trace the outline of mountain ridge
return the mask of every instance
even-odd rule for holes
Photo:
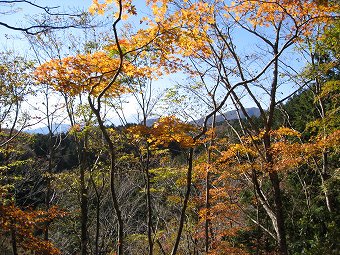
[[[236,110],[230,110],[232,111],[228,111],[221,114],[217,114],[216,119],[216,124],[221,123],[227,120],[233,120],[238,119],[238,113],[239,111],[240,118],[245,118],[244,114],[240,111]],[[54,124],[52,128],[54,130],[53,133],[63,133],[67,132],[70,128],[69,124],[60,123],[58,124]],[[49,133],[49,129],[45,126],[46,127],[41,127],[33,129],[29,129],[24,132],[26,132],[30,134],[47,134]],[[247,113],[252,117],[259,117],[260,113],[259,109],[255,107],[250,107],[252,108],[246,108]],[[204,117],[191,122],[189,123],[199,125],[203,125],[205,118],[206,117]],[[160,118],[151,118],[153,119],[148,119],[146,125],[150,127]],[[207,123],[209,126],[212,122],[212,118],[213,117],[209,118]]]
[[[244,113],[239,110],[231,110],[218,115],[217,113],[216,118],[216,124],[221,123],[227,120],[234,120],[238,119],[238,111],[241,119],[245,118]],[[251,107],[246,109],[247,112],[250,117],[259,117],[260,115],[260,110],[255,107]],[[190,122],[191,124],[202,125],[204,124],[205,118],[205,117],[198,119]],[[150,127],[151,126],[152,126],[154,122],[155,122],[160,118],[153,118],[147,120],[146,125]],[[211,116],[208,120],[207,124],[210,125],[212,122],[212,118]]]

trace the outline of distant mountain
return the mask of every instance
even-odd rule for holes
[[[159,119],[157,118],[153,118],[151,119],[147,119],[146,124],[149,128],[150,127]]]
[[[216,117],[216,123],[220,123],[225,121],[226,120],[233,120],[238,119],[238,117],[237,110],[230,110],[232,111],[228,111],[222,114],[218,114]],[[254,117],[259,117],[260,115],[260,111],[258,108],[254,107],[250,108],[246,108],[246,110],[249,116]],[[146,126],[152,126],[158,119],[159,118],[155,118],[151,119],[148,119],[146,124],[148,125]],[[202,118],[191,122],[199,125],[203,125],[205,118]],[[212,122],[212,118],[209,118],[207,123],[209,126]],[[241,118],[245,118],[244,114],[240,111],[239,112]]]
[[[69,124],[65,124],[62,123],[58,124],[54,124],[52,125],[52,129],[53,133],[65,133],[70,129],[70,125]],[[48,127],[44,126],[46,127],[40,127],[38,128],[25,130],[25,132],[29,133],[30,134],[48,134],[49,132],[49,131]]]
[[[217,114],[216,117],[216,123],[220,123],[225,121],[228,120],[234,120],[238,119],[238,111],[236,110],[230,110],[232,111],[228,111],[222,114]],[[260,111],[258,108],[254,107],[250,108],[246,108],[246,110],[247,114],[251,117],[259,117],[260,115]],[[196,120],[194,123],[198,125],[203,125],[205,118],[203,118]],[[245,117],[242,111],[239,111],[239,114],[241,119],[245,118]],[[213,117],[209,118],[207,123],[209,126],[212,122],[212,118]]]
[[[238,119],[237,110],[232,110],[226,112],[222,114],[218,114],[216,117],[216,123],[221,123],[225,121],[226,120],[233,120]],[[62,124],[54,124],[53,127],[53,132],[56,133],[65,133],[70,129],[70,125],[61,123]],[[39,128],[38,128],[26,130],[27,133],[34,134],[48,134],[49,132],[48,128],[46,127],[41,127]],[[254,117],[258,117],[260,116],[260,112],[258,108],[254,107],[250,108],[246,108],[246,110],[249,116]],[[157,118],[151,118],[153,119],[148,119],[146,124],[150,127],[151,126],[159,119]],[[203,125],[205,117],[192,122],[198,125]],[[240,117],[244,119],[244,114],[240,111]],[[210,125],[212,121],[212,118],[210,118],[207,124]]]

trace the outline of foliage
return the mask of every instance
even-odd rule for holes
[[[96,53],[85,55],[79,55],[75,57],[67,57],[61,60],[56,59],[46,63],[37,68],[34,75],[37,77],[37,82],[51,85],[58,91],[66,92],[73,96],[81,93],[88,92],[92,94],[98,94],[106,85],[113,75],[114,70],[117,68],[118,63],[118,59],[113,59],[103,52],[96,52]],[[110,95],[114,96],[123,92],[127,89],[121,86],[115,85],[110,91]]]
[[[54,57],[36,67],[33,73],[36,86],[43,86],[59,93],[65,101],[65,109],[73,126],[64,134],[28,135],[17,129],[21,104],[32,84],[31,62],[3,53],[0,71],[0,237],[7,247],[11,244],[14,254],[31,251],[40,254],[78,253],[87,254],[300,254],[337,254],[339,250],[339,154],[340,142],[339,119],[339,21],[334,21],[339,7],[335,1],[253,1],[208,1],[146,0],[151,16],[143,17],[131,0],[94,0],[88,11],[93,15],[105,15],[114,24],[102,47],[94,43],[93,52],[88,50],[92,43],[84,42],[85,53],[73,52],[65,57]],[[201,128],[174,115],[167,116],[164,112],[150,127],[147,121],[152,112],[147,93],[152,97],[154,90],[143,90],[149,80],[161,78],[169,74],[185,75],[187,84],[168,90],[166,97],[181,105],[185,115],[195,121],[195,106],[199,104],[198,112],[205,112]],[[108,124],[113,114],[126,109],[110,102],[129,100],[129,95],[135,95],[143,115],[143,122],[116,127]],[[302,45],[304,58],[309,53],[312,59],[300,75],[288,61],[291,45]],[[289,84],[286,76],[297,78],[301,91],[281,100],[282,84]],[[222,113],[231,103],[235,108],[239,119],[214,123],[216,115]],[[246,110],[246,100],[253,100],[260,113],[260,117],[250,117]],[[238,38],[243,32],[251,37],[251,48],[245,49]],[[136,30],[130,24],[120,27],[122,20],[135,20],[141,18]],[[88,104],[83,103],[84,95],[88,100]],[[68,208],[66,213],[58,208]]]
[[[50,208],[48,212],[35,210],[33,211],[26,210],[26,211],[20,209],[12,204],[0,204],[0,216],[1,236],[9,236],[10,233],[16,240],[18,247],[22,248],[24,252],[28,251],[32,251],[41,254],[60,254],[60,251],[49,241],[44,240],[36,235],[37,231],[42,230],[44,222],[51,222],[56,218],[64,215],[64,213],[55,207]]]
[[[0,125],[0,132],[4,128],[10,129],[17,124],[19,129],[20,127],[18,122],[25,123],[25,116],[19,116],[20,106],[26,96],[32,91],[30,87],[32,83],[31,75],[31,71],[33,67],[33,62],[25,60],[23,57],[17,56],[12,52],[1,52],[0,55],[1,59],[0,66]]]

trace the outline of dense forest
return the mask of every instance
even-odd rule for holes
[[[279,0],[272,1],[174,0],[108,0],[100,2],[94,0],[84,11],[66,10],[32,1],[0,1],[0,17],[26,11],[17,4],[25,4],[42,12],[32,17],[27,26],[0,22],[1,27],[22,33],[29,48],[24,56],[19,50],[2,50],[0,60],[0,255],[41,254],[121,255],[125,254],[184,255],[214,254],[219,255],[289,255],[340,254],[340,100],[340,42],[339,1],[301,1]],[[132,100],[138,116],[135,122],[128,121],[125,114],[132,109],[127,102]],[[31,132],[36,125],[45,127],[46,133]],[[66,130],[60,129],[65,123],[70,127]]]

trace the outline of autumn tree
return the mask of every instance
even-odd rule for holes
[[[0,203],[0,215],[1,219],[0,223],[1,229],[1,235],[2,239],[10,233],[12,245],[12,251],[14,255],[29,251],[36,252],[42,254],[60,254],[60,251],[50,242],[36,236],[36,231],[38,231],[45,222],[52,221],[58,217],[63,216],[63,212],[54,207],[47,212],[36,210],[30,211],[21,209],[12,204]]]
[[[1,169],[0,173],[2,182],[1,186],[2,192],[6,192],[6,186],[11,186],[15,184],[11,181],[8,180],[12,178],[10,176],[7,180],[7,175],[12,165],[14,167],[18,165],[25,162],[19,159],[10,155],[21,155],[22,151],[14,145],[17,144],[16,138],[21,136],[23,129],[28,126],[28,115],[22,107],[23,104],[30,91],[29,86],[32,82],[30,74],[32,67],[32,63],[20,57],[16,56],[11,52],[1,53],[2,58],[2,62],[0,65],[0,87],[1,91],[0,96],[0,102],[1,106],[0,115],[0,133],[1,165]]]
[[[21,106],[25,100],[25,97],[31,92],[29,87],[32,83],[30,72],[33,67],[33,63],[24,59],[24,58],[17,56],[12,52],[1,52],[2,62],[0,66],[0,85],[1,91],[0,98],[1,96],[0,127],[0,132],[7,132],[7,141],[3,140],[1,144],[3,146],[8,142],[15,138],[21,131],[29,125],[27,115]]]
[[[123,59],[129,52],[130,45],[118,39],[117,24],[121,18],[123,8],[120,4],[118,11],[118,17],[115,23],[114,28],[115,37],[113,46],[109,46],[104,50],[82,55],[80,54],[74,57],[67,57],[61,60],[55,59],[40,66],[36,72],[37,80],[42,83],[51,84],[57,90],[62,91],[71,96],[83,94],[87,94],[89,104],[93,112],[97,119],[99,126],[103,133],[104,138],[108,144],[111,160],[111,190],[113,203],[118,221],[118,239],[117,243],[118,251],[121,255],[123,242],[123,224],[121,212],[117,199],[115,181],[116,167],[115,162],[116,158],[114,140],[105,126],[102,111],[103,98],[117,96],[128,91],[128,87],[124,86],[122,74],[135,74],[135,66],[130,62],[123,63]],[[148,72],[146,68],[138,70],[140,74]]]
[[[302,140],[305,142],[311,142],[318,143],[322,140],[327,140],[332,133],[337,132],[339,126],[336,114],[339,108],[337,97],[338,93],[337,84],[339,79],[338,74],[338,47],[335,38],[338,32],[338,22],[336,21],[328,28],[324,30],[320,27],[314,34],[307,37],[301,44],[300,50],[303,51],[308,62],[300,77],[309,86],[305,91],[292,100],[291,104],[301,101],[310,107],[300,116],[309,116],[303,120],[292,112],[291,108],[287,107],[292,118],[292,125],[298,121],[303,124],[300,128],[303,132]],[[331,240],[316,237],[327,232],[334,236],[339,236],[331,226],[339,220],[336,216],[337,206],[337,188],[338,183],[335,178],[336,172],[336,150],[328,148],[325,144],[320,150],[320,155],[301,169],[301,173],[295,173],[300,181],[294,184],[303,188],[304,192],[305,202],[308,210],[300,210],[299,215],[301,224],[300,228],[304,229],[308,228],[312,230],[308,236],[309,241],[313,246],[307,245],[299,248],[312,252],[317,252],[333,254],[338,249],[336,244]],[[322,227],[317,230],[316,225],[311,226],[309,221],[304,220],[308,217],[313,218],[318,217],[322,217]],[[315,178],[316,182],[311,185],[311,178]],[[308,114],[311,110],[314,114]],[[295,202],[299,203],[299,199]]]
[[[333,11],[337,9],[337,5],[324,5],[313,2],[304,2],[294,3],[290,1],[279,1],[267,3],[256,1],[237,1],[230,4],[223,2],[179,1],[172,3],[161,1],[150,1],[158,22],[167,35],[175,39],[173,43],[164,45],[161,40],[155,42],[169,52],[174,52],[188,58],[198,66],[201,74],[214,73],[225,87],[225,96],[219,103],[215,111],[219,110],[230,96],[236,108],[242,112],[248,121],[248,126],[244,126],[244,133],[251,136],[259,134],[264,129],[262,140],[264,147],[261,153],[266,162],[269,182],[271,183],[273,194],[273,205],[268,204],[267,198],[263,196],[261,185],[258,181],[259,173],[256,169],[251,170],[251,181],[264,209],[271,220],[276,233],[275,237],[281,254],[288,254],[287,248],[279,171],[271,170],[273,163],[273,155],[270,149],[272,141],[271,134],[273,128],[275,108],[287,97],[280,98],[278,95],[286,81],[280,77],[280,73],[287,70],[284,60],[290,49],[300,38],[309,34],[315,24],[325,24],[332,19]],[[244,101],[242,97],[242,90],[246,93],[247,99],[252,101],[259,109],[261,113],[261,126],[255,126],[246,111]],[[255,48],[263,51],[259,53],[253,52],[242,53],[243,47],[238,47],[237,36],[241,32],[263,46]],[[180,59],[178,63],[188,64]],[[197,71],[190,68],[190,72]]]
[[[287,61],[293,46],[302,38],[308,36],[317,24],[327,25],[333,18],[337,6],[331,2],[328,6],[318,2],[295,2],[283,0],[273,2],[253,1],[238,1],[230,3],[223,1],[147,1],[153,12],[154,17],[141,18],[141,24],[147,24],[135,33],[120,33],[119,28],[123,18],[136,14],[136,7],[129,1],[113,1],[116,16],[113,22],[111,40],[107,46],[97,51],[52,60],[38,67],[35,73],[39,82],[50,84],[57,90],[71,96],[86,95],[107,145],[111,160],[110,172],[112,200],[118,223],[117,253],[124,254],[124,225],[121,207],[117,198],[117,183],[115,179],[117,172],[117,144],[113,134],[105,125],[105,115],[104,111],[106,98],[114,98],[131,91],[128,85],[134,78],[154,78],[158,75],[174,73],[180,71],[198,79],[207,86],[205,93],[219,95],[213,99],[204,120],[201,132],[178,133],[185,125],[175,118],[164,118],[150,131],[146,131],[147,142],[161,145],[173,138],[188,149],[188,163],[185,194],[176,238],[171,254],[177,254],[183,228],[192,185],[194,147],[205,134],[208,129],[208,120],[229,104],[236,108],[240,116],[244,116],[245,121],[240,118],[241,134],[237,135],[239,145],[230,145],[224,148],[225,153],[220,153],[221,158],[220,162],[227,167],[234,168],[227,161],[232,158],[237,163],[240,155],[245,168],[242,174],[247,185],[253,189],[257,202],[271,223],[270,228],[265,230],[277,243],[277,249],[280,254],[288,254],[282,193],[282,170],[295,165],[291,162],[282,168],[277,155],[282,152],[274,146],[282,139],[274,128],[275,113],[278,106],[295,92],[284,74],[294,69]],[[94,0],[89,12],[101,14],[105,13],[112,1],[101,3]],[[247,112],[246,101],[251,101],[261,112],[260,118],[255,122]],[[258,45],[241,45],[239,36],[249,38]],[[152,52],[151,63],[146,64],[135,60],[142,57]],[[149,253],[153,252],[149,225]],[[205,251],[209,252],[209,240],[206,240]],[[232,157],[223,160],[223,156],[231,152]],[[261,227],[260,219],[253,222]],[[206,183],[208,197],[209,177]],[[205,207],[209,208],[209,200]]]
[[[34,209],[39,202],[39,190],[35,190],[29,183],[34,182],[40,183],[42,178],[38,173],[34,175],[32,170],[34,167],[33,153],[29,148],[31,136],[23,133],[23,129],[28,127],[31,123],[28,122],[28,116],[22,107],[27,97],[32,90],[29,88],[32,83],[31,74],[33,63],[22,58],[14,56],[11,52],[2,53],[1,74],[0,89],[1,87],[1,122],[0,155],[0,209],[1,239],[6,243],[11,243],[11,246],[13,254],[18,254],[23,251],[35,251],[44,254],[59,254],[59,250],[54,247],[52,243],[41,238],[37,232],[41,230],[46,222],[50,222],[64,214],[56,208],[51,208],[46,212]],[[9,247],[3,247],[6,251]],[[27,201],[32,201],[29,205]],[[30,206],[33,208],[26,208]]]
[[[87,254],[89,248],[89,236],[88,232],[89,222],[89,199],[91,182],[88,173],[93,167],[95,160],[92,159],[93,153],[89,147],[89,132],[90,128],[93,124],[93,116],[90,111],[88,106],[83,100],[80,94],[69,94],[62,90],[55,90],[51,85],[51,81],[47,80],[39,81],[39,86],[36,86],[37,93],[42,94],[45,100],[43,109],[39,108],[37,110],[42,111],[40,115],[44,116],[42,122],[45,123],[49,131],[49,146],[44,149],[48,151],[47,155],[48,163],[47,171],[50,174],[47,176],[50,189],[53,186],[58,187],[57,181],[53,181],[58,173],[56,170],[58,167],[58,153],[62,148],[64,138],[71,146],[75,146],[73,153],[75,157],[76,166],[72,164],[79,172],[79,184],[77,192],[80,194],[79,205],[81,209],[79,215],[80,224],[79,228],[81,238],[80,243],[80,249],[82,254]],[[80,35],[74,35],[65,31],[61,34],[51,31],[38,36],[27,36],[38,62],[41,64],[44,59],[62,59],[69,50],[69,45],[72,45],[72,53],[76,52],[85,51],[90,52],[96,43],[92,43],[93,47],[88,41],[82,42],[79,38],[83,39],[83,35],[87,38],[93,38],[88,34],[88,30],[84,29]],[[66,120],[71,127],[66,136],[60,134],[59,126]]]
[[[111,160],[111,191],[113,203],[118,221],[118,233],[117,250],[118,254],[122,254],[123,250],[123,241],[124,237],[123,224],[124,224],[120,206],[117,199],[115,178],[116,172],[116,147],[110,133],[104,124],[104,117],[102,112],[103,102],[106,97],[116,97],[129,91],[129,87],[124,83],[128,82],[128,77],[148,77],[152,75],[153,69],[146,65],[135,65],[134,60],[141,55],[143,51],[156,35],[140,40],[145,35],[139,34],[128,39],[120,39],[117,27],[123,15],[131,14],[135,14],[135,7],[129,2],[117,1],[117,17],[113,24],[113,41],[104,50],[85,55],[78,55],[75,57],[67,57],[61,60],[53,60],[39,67],[36,73],[39,82],[49,83],[57,89],[64,91],[70,95],[75,95],[83,93],[87,94],[89,104],[96,118],[105,140],[109,149]],[[101,13],[106,6],[95,1],[89,11]],[[182,219],[185,217],[183,213]],[[149,227],[149,234],[151,229]]]

